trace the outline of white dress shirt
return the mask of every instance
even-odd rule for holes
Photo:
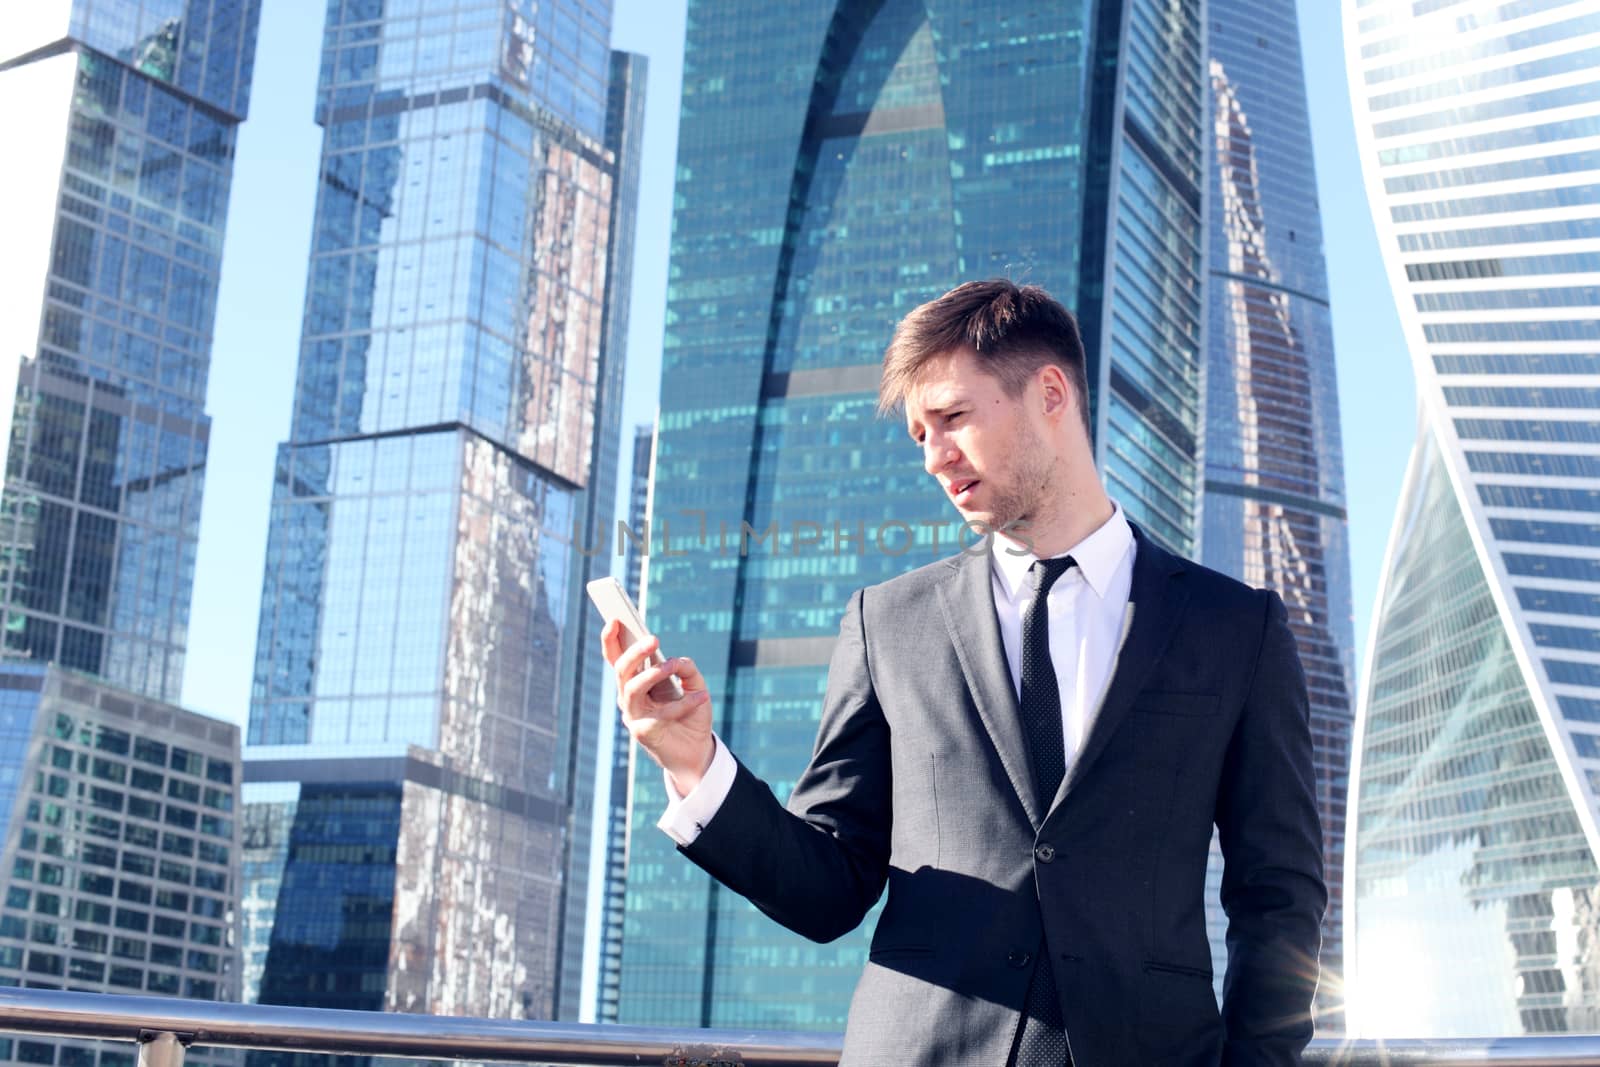
[[[1119,505],[1110,519],[1068,552],[1078,564],[1054,582],[1047,597],[1049,647],[1061,697],[1066,767],[1069,772],[1108,684],[1120,643],[1131,587],[1136,542]],[[1020,697],[1022,619],[1034,596],[1028,570],[1038,557],[1000,535],[991,541],[991,578],[994,603],[1013,687]],[[664,773],[668,805],[657,826],[681,846],[690,844],[719,809],[731,789],[737,770],[735,759],[719,738],[715,738],[714,760],[699,784],[686,796],[679,796],[669,775]]]

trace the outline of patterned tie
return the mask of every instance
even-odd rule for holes
[[[1036,561],[1030,569],[1034,584],[1034,595],[1022,625],[1022,655],[1020,715],[1031,764],[1039,810],[1044,813],[1052,803],[1065,771],[1064,733],[1059,688],[1049,649],[1047,596],[1055,581],[1076,563],[1069,557]],[[1013,1067],[1065,1067],[1070,1061],[1064,1025],[1048,950],[1044,950],[1035,963],[1012,1061]]]

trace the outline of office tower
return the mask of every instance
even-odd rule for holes
[[[605,848],[604,882],[601,894],[601,920],[597,998],[595,1016],[599,1022],[617,1022],[620,1011],[621,971],[625,923],[631,813],[635,750],[630,735],[614,707],[606,707],[613,727]],[[650,507],[655,427],[651,424],[635,427],[627,516],[628,529],[639,537],[626,541],[624,586],[649,621],[649,609],[645,585]]]
[[[1600,794],[1600,390],[1600,196],[1600,65],[1596,61],[1600,14],[1592,3],[1466,1],[1458,4],[1345,3],[1347,60],[1368,194],[1416,377],[1420,426],[1389,543],[1356,722],[1348,859],[1345,944],[1353,1029],[1432,1036],[1592,1031],[1600,1024],[1596,799]]]
[[[236,921],[239,874],[235,812],[240,744],[239,727],[121,690],[54,665],[11,663],[0,666],[0,868],[8,873],[0,915],[0,985],[233,1001],[238,991]],[[132,1067],[136,1052],[126,1044],[91,1042],[0,1038],[0,1058],[10,1062],[85,1067]],[[234,1062],[230,1051],[197,1049],[189,1054],[200,1062]]]
[[[578,538],[576,572],[566,629],[573,637],[564,643],[560,692],[566,703],[558,735],[567,758],[563,791],[568,820],[559,950],[561,973],[554,1016],[576,1022],[581,1014],[587,918],[598,896],[589,892],[591,853],[596,845],[594,819],[602,732],[613,728],[616,707],[602,699],[608,667],[597,639],[601,620],[583,589],[589,580],[610,575],[616,559],[614,517],[622,427],[623,373],[627,349],[631,276],[648,68],[645,56],[613,51],[608,89],[607,129],[615,132],[615,176],[612,186],[608,285],[604,293],[603,382],[597,396],[597,420],[589,485],[576,499],[575,510],[584,533]]]
[[[248,105],[259,4],[254,0],[190,0],[159,4],[117,0],[48,0],[7,6],[0,23],[0,103],[17,138],[8,137],[6,308],[0,333],[0,394],[10,429],[4,490],[0,500],[0,597],[6,657],[56,662],[159,700],[177,700],[181,683],[210,420],[203,411],[236,130]]]
[[[1198,1],[968,2],[771,3],[695,0],[689,8],[656,474],[650,620],[670,654],[691,656],[707,677],[720,734],[747,765],[785,795],[811,753],[830,651],[849,592],[955,552],[959,520],[926,474],[901,422],[874,416],[881,355],[898,319],[964,279],[1004,275],[1043,286],[1080,313],[1087,346],[1097,454],[1112,493],[1153,538],[1191,554],[1198,537],[1204,74]],[[786,933],[682,859],[654,825],[665,803],[660,774],[636,776],[620,1002],[624,1023],[838,1029],[865,956],[865,929],[825,946]]]
[[[316,114],[324,139],[293,421],[277,462],[248,736],[245,821],[251,871],[246,930],[259,1002],[497,1017],[547,1018],[558,1008],[563,888],[573,832],[569,707],[561,687],[578,576],[585,488],[593,485],[597,404],[611,380],[607,344],[615,183],[629,131],[608,127],[609,9],[589,3],[467,2],[441,12],[416,0],[353,0],[329,8]],[[610,115],[630,120],[637,109],[619,105]]]
[[[1318,1011],[1319,1033],[1337,1030],[1340,1000],[1343,850],[1354,670],[1349,561],[1337,388],[1319,208],[1294,0],[1211,0],[1207,13],[1212,151],[1208,224],[1205,496],[1202,562],[1283,597],[1307,678],[1330,904],[1324,916]],[[1215,841],[1207,904],[1218,988],[1225,970],[1224,917],[1218,899],[1221,857]]]

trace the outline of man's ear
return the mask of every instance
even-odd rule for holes
[[[1076,400],[1074,391],[1068,382],[1062,369],[1054,363],[1046,363],[1037,373],[1037,379],[1041,387],[1045,415],[1052,419],[1068,417],[1075,417]]]

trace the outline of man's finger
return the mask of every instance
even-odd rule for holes
[[[658,650],[660,641],[653,635],[649,635],[644,639],[628,646],[613,663],[618,679],[621,680],[633,677],[644,667],[649,656]],[[618,640],[622,639],[620,634]]]

